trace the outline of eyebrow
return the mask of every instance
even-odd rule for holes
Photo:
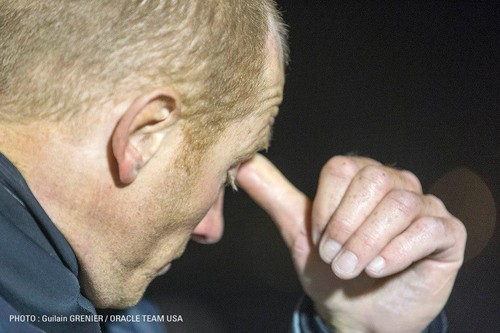
[[[256,155],[259,151],[267,150],[269,148],[272,137],[273,131],[273,127],[271,126],[267,132],[263,135],[261,137],[262,139],[258,141],[258,142],[253,149],[249,149],[248,152],[242,154],[237,157],[235,165],[236,164],[242,163],[250,159]]]

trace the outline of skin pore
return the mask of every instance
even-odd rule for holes
[[[176,112],[181,112],[182,101],[167,89],[162,94],[173,101],[171,113],[159,112],[168,124],[158,130],[160,141],[153,154],[137,167],[136,174],[127,184],[116,184],[117,172],[121,172],[123,163],[114,161],[110,147],[109,138],[116,134],[117,126],[133,102],[127,101],[117,105],[106,105],[107,116],[94,120],[91,113],[79,119],[78,124],[87,124],[86,130],[78,131],[62,124],[36,122],[13,129],[10,137],[4,132],[1,139],[7,145],[0,147],[7,157],[13,161],[23,174],[36,197],[75,251],[80,267],[79,279],[84,293],[97,307],[128,307],[139,301],[149,283],[173,261],[182,255],[189,239],[205,243],[214,243],[222,237],[223,223],[222,213],[224,185],[236,172],[239,165],[269,144],[271,130],[282,96],[284,81],[282,56],[274,35],[270,34],[266,46],[268,54],[264,71],[265,82],[260,99],[255,102],[255,112],[229,124],[216,143],[200,154],[198,164],[190,174],[178,162],[186,154],[191,154],[183,134],[184,120],[175,118]],[[146,156],[148,140],[132,140],[139,155]],[[146,118],[155,112],[156,104],[152,103],[149,111],[143,113]],[[25,133],[24,141],[12,138],[18,133]],[[143,127],[150,131],[156,131],[156,127]],[[142,135],[146,130],[136,132]]]

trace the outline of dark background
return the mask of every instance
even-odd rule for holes
[[[276,125],[272,147],[267,155],[299,188],[313,197],[320,168],[331,156],[353,152],[410,170],[419,176],[427,192],[445,174],[459,167],[468,168],[448,179],[450,210],[464,219],[469,232],[468,259],[460,273],[446,309],[450,324],[450,332],[499,332],[500,324],[500,222],[494,215],[500,203],[499,94],[499,6],[493,2],[411,1],[388,2],[342,1],[291,1],[279,1],[290,31],[291,62],[287,70],[285,97]],[[169,273],[155,281],[148,290],[148,296],[157,302],[166,315],[182,315],[184,323],[168,323],[169,332],[286,332],[294,306],[301,293],[286,249],[270,220],[245,194],[226,191],[226,231],[221,243],[211,246],[190,244],[183,258],[175,262]]]

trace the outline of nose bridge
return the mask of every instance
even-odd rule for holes
[[[223,211],[224,191],[222,189],[216,201],[212,206],[199,224],[197,225],[192,234],[192,239],[200,243],[207,244],[212,244],[218,242],[222,236],[224,227]]]

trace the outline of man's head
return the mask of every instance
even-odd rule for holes
[[[0,1],[0,148],[20,169],[43,207],[73,247],[80,263],[80,280],[85,294],[99,307],[122,307],[131,305],[139,299],[147,285],[162,268],[180,255],[190,237],[205,243],[217,242],[222,233],[222,207],[224,182],[240,163],[268,144],[270,129],[282,96],[284,50],[282,25],[272,1],[173,1],[42,1]]]
[[[152,87],[170,86],[181,94],[184,108],[183,117],[193,117],[205,127],[209,125],[218,127],[253,110],[250,102],[260,90],[262,83],[261,77],[265,54],[264,44],[271,20],[282,31],[272,0],[252,1],[168,1],[156,0],[104,1],[97,0],[77,1],[50,1],[36,2],[24,0],[1,0],[0,5],[0,57],[2,64],[0,75],[0,120],[22,122],[39,119],[63,120],[85,112],[101,112],[97,108],[105,102],[119,101],[149,92]]]

